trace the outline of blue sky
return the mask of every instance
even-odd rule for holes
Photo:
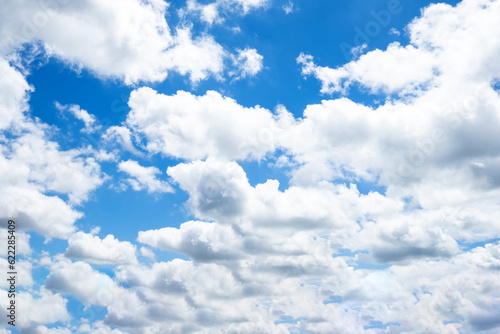
[[[500,227],[496,218],[500,212],[499,79],[500,31],[493,25],[500,13],[500,1],[417,1],[191,0],[166,3],[162,0],[82,1],[53,0],[35,5],[21,2],[0,4],[0,206],[3,238],[8,218],[17,221],[19,287],[16,327],[0,321],[0,333],[424,333],[493,333],[498,332]],[[9,301],[4,292],[2,310]]]

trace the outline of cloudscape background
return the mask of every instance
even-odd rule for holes
[[[17,225],[18,283],[16,327],[7,325],[7,281],[2,279],[0,333],[115,333],[500,333],[500,29],[500,0],[469,0],[444,2],[383,0],[322,1],[292,0],[193,0],[165,2],[161,0],[14,0],[0,0],[0,231],[5,246],[7,220],[14,219]],[[7,272],[7,247],[2,245],[1,267]]]

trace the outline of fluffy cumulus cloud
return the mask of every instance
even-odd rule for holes
[[[442,168],[444,163],[465,178],[473,178],[479,183],[481,171],[488,174],[484,160],[493,165],[496,158],[494,144],[497,140],[495,128],[498,121],[498,95],[491,84],[500,74],[491,59],[500,51],[497,37],[482,41],[482,36],[499,35],[497,31],[489,31],[488,26],[499,12],[499,4],[495,2],[475,2],[465,1],[454,7],[447,5],[434,5],[424,10],[421,18],[414,20],[409,26],[411,45],[391,44],[385,51],[377,50],[368,53],[342,67],[334,69],[314,65],[312,56],[302,55],[298,58],[304,74],[312,74],[322,81],[322,92],[345,91],[352,83],[358,83],[375,92],[382,91],[388,94],[398,93],[411,97],[404,99],[390,99],[384,104],[375,108],[365,107],[346,99],[324,101],[319,105],[309,106],[305,112],[304,128],[310,128],[314,122],[313,128],[323,127],[328,128],[341,124],[343,128],[330,133],[331,143],[340,143],[328,147],[329,152],[335,152],[351,145],[357,156],[344,152],[341,158],[334,153],[330,156],[338,165],[345,164],[359,175],[363,172],[377,171],[396,174],[407,181],[420,180],[428,183],[431,175],[443,175],[448,172]],[[463,22],[463,28],[456,30],[453,22]],[[475,133],[479,138],[471,140],[470,133]],[[306,155],[309,148],[304,147],[299,149]],[[441,178],[441,182],[453,182],[448,178]],[[440,31],[438,39],[434,31]],[[464,67],[464,63],[476,65]],[[344,120],[337,123],[333,118]],[[384,69],[390,63],[390,68]]]
[[[0,61],[0,116],[0,130],[4,130],[23,121],[24,117],[23,112],[25,112],[29,107],[27,103],[28,99],[28,93],[33,89],[27,82],[24,76],[10,65],[8,61],[2,58]]]
[[[145,189],[148,193],[152,193],[173,192],[173,188],[165,181],[157,180],[156,175],[162,173],[155,167],[146,167],[140,166],[136,161],[130,160],[126,160],[128,161],[123,161],[118,164],[118,169],[131,177],[124,181],[132,188],[137,191]]]
[[[33,333],[38,333],[37,328],[43,324],[50,324],[58,322],[65,322],[69,321],[71,317],[66,308],[67,300],[58,293],[54,293],[42,288],[39,292],[33,293],[23,292],[16,294],[17,310],[18,314],[21,312],[27,316],[22,317],[18,317],[15,323],[17,328],[19,328],[22,332]],[[0,304],[2,307],[2,324],[5,324],[8,319],[5,315],[5,310],[9,301],[7,298],[2,298]],[[2,293],[7,294],[7,291],[2,290]]]
[[[237,76],[237,78],[244,78],[248,76],[254,76],[263,69],[263,56],[257,53],[258,50],[247,48],[243,50],[237,50],[238,55],[233,57],[233,62],[237,67],[237,71],[233,72],[233,75]]]
[[[123,77],[127,82],[134,82],[138,80],[159,80],[167,76],[162,62],[163,51],[174,43],[170,30],[164,18],[166,5],[155,6],[155,2],[142,3],[134,0],[119,3],[114,1],[105,3],[86,1],[77,4],[69,1],[51,1],[32,6],[25,2],[11,3],[4,13],[15,13],[15,15],[3,15],[3,32],[5,42],[28,42],[32,40],[41,40],[48,54],[60,57],[79,66],[83,65],[102,75]],[[148,52],[137,53],[141,49],[147,49]]]
[[[139,232],[138,241],[161,249],[178,251],[187,255],[194,260],[203,261],[211,261],[218,258],[231,258],[238,255],[241,248],[241,240],[230,227],[220,225],[213,223],[191,221],[181,225],[180,229],[172,228],[165,228],[158,230],[152,230]]]
[[[4,4],[0,34],[2,41],[0,45],[0,54],[6,54],[26,43],[37,43],[48,56],[56,57],[79,69],[85,68],[103,77],[118,78],[124,80],[128,85],[143,81],[152,82],[164,80],[170,71],[176,71],[184,75],[189,75],[192,82],[197,82],[211,75],[220,77],[224,68],[225,51],[210,35],[203,35],[193,39],[190,28],[182,27],[172,30],[166,20],[169,4],[163,1],[140,1],[136,0],[114,1],[104,3],[90,0],[78,3],[64,0],[51,0],[32,5],[26,2],[14,2]],[[243,1],[240,5],[246,10],[257,5]]]
[[[146,146],[148,150],[186,159],[210,158],[168,168],[168,173],[189,195],[189,207],[197,218],[204,220],[185,223],[181,227],[141,232],[137,241],[159,248],[186,254],[197,268],[211,262],[232,273],[243,291],[253,291],[250,298],[263,323],[251,321],[255,313],[240,313],[246,320],[236,327],[245,332],[263,328],[270,332],[301,330],[313,332],[378,332],[375,322],[390,331],[442,333],[489,331],[498,326],[489,310],[499,307],[495,297],[480,302],[477,291],[462,285],[465,280],[482,280],[480,286],[495,284],[495,250],[498,244],[492,243],[467,251],[463,245],[499,237],[496,220],[498,188],[493,168],[497,159],[498,95],[491,84],[500,74],[491,59],[499,54],[498,39],[481,40],[472,36],[484,36],[498,12],[499,2],[478,3],[466,1],[456,6],[432,5],[408,26],[411,38],[410,45],[390,44],[386,50],[375,50],[337,69],[317,66],[311,56],[303,54],[298,58],[304,74],[313,75],[322,81],[322,93],[349,93],[349,86],[357,83],[376,93],[390,95],[384,104],[372,107],[359,104],[346,97],[307,106],[302,119],[295,119],[284,111],[277,115],[265,109],[261,112],[272,135],[272,145],[263,145],[258,159],[279,148],[284,149],[297,167],[291,173],[292,186],[284,191],[272,180],[251,187],[243,169],[236,163],[223,160],[252,158],[243,150],[236,154],[226,149],[228,140],[216,141],[200,124],[188,119],[199,107],[183,101],[206,99],[189,94],[162,96],[150,90],[132,93],[127,125],[147,139]],[[362,195],[354,185],[333,185],[332,180],[375,182],[387,190]],[[181,99],[186,113],[176,118],[168,116]],[[231,146],[259,135],[250,133],[243,137],[231,135]],[[122,278],[140,285],[137,277],[124,270]],[[467,270],[467,279],[452,279],[459,270]],[[233,113],[244,108],[229,99]],[[227,99],[217,96],[219,113]],[[232,129],[252,129],[231,121]],[[188,139],[177,145],[171,145],[174,138]],[[192,140],[201,132],[205,142]],[[452,22],[466,22],[461,30]],[[381,270],[363,268],[381,265]],[[234,300],[245,301],[234,292]],[[141,102],[137,96],[151,96]],[[434,39],[436,29],[443,33]],[[139,115],[155,121],[140,120]],[[202,105],[209,110],[206,100]]]
[[[17,261],[17,270],[19,273],[19,278],[16,282],[16,286],[20,286],[24,288],[28,288],[33,286],[34,282],[32,274],[33,265],[29,262],[24,260]],[[0,264],[1,268],[5,273],[9,272],[9,262],[6,257],[1,259]],[[7,280],[10,277],[7,277],[4,281],[0,283],[0,288],[7,290],[11,289],[10,288],[11,282]],[[10,257],[9,260],[13,260]]]
[[[498,32],[489,29],[498,12],[498,3],[494,1],[463,1],[455,7],[445,4],[438,4],[430,6],[424,10],[421,17],[413,21],[409,26],[410,44],[403,46],[396,42],[389,45],[386,50],[374,50],[347,64],[334,69],[315,65],[312,55],[302,54],[297,58],[304,75],[313,75],[322,82],[322,93],[343,92],[351,84],[358,83],[374,92],[381,91],[385,93],[409,93],[416,94],[423,90],[439,86],[457,85],[457,79],[467,79],[476,84],[484,81],[488,82],[498,76],[498,67],[493,60],[498,51]],[[477,64],[474,66],[463,66],[466,64]],[[464,89],[471,89],[465,85]]]
[[[2,173],[5,180],[1,195],[4,214],[10,217],[21,218],[26,222],[26,228],[33,228],[48,235],[57,236],[65,235],[73,229],[72,224],[81,214],[75,211],[59,197],[44,195],[45,192],[52,191],[62,194],[67,194],[70,202],[78,204],[87,199],[89,193],[103,182],[99,166],[91,157],[81,157],[79,151],[59,151],[56,143],[47,141],[41,136],[29,134],[17,138],[15,144],[2,147],[4,155],[1,159]],[[66,214],[61,216],[61,211]]]
[[[344,92],[354,82],[359,83],[376,93],[381,91],[385,93],[400,92],[412,92],[418,87],[430,83],[434,73],[437,68],[431,53],[417,48],[412,45],[402,47],[398,42],[389,45],[385,51],[376,50],[363,55],[357,60],[351,62],[339,68],[335,69],[315,65],[313,57],[302,53],[296,60],[302,67],[302,75],[313,75],[322,82],[321,93]]]
[[[20,219],[24,223],[19,227],[26,230],[35,230],[49,237],[59,237],[68,236],[74,229],[73,223],[83,215],[72,207],[88,200],[90,193],[105,181],[98,163],[82,149],[62,150],[56,142],[49,140],[49,126],[29,118],[27,102],[32,89],[27,83],[23,75],[5,62],[1,63],[5,76],[1,77],[0,84],[8,88],[0,93],[0,107],[5,116],[2,120],[2,139],[0,143],[0,165],[2,185],[0,192],[2,217],[10,217],[10,219]]]
[[[128,242],[121,242],[110,235],[106,236],[103,240],[97,236],[81,232],[77,232],[68,239],[68,246],[65,253],[66,257],[77,259],[82,259],[87,262],[101,264],[131,264],[137,262],[136,255],[136,247]]]
[[[122,126],[110,126],[102,136],[103,141],[112,145],[118,146],[122,149],[131,153],[138,156],[142,155],[142,152],[137,149],[134,145],[132,139],[132,135],[131,130],[127,128]]]
[[[17,253],[21,255],[26,255],[30,256],[33,251],[29,243],[30,237],[30,235],[26,233],[22,232],[17,232],[16,235],[16,242],[18,246]],[[8,229],[2,228],[4,229],[0,229],[0,239],[4,241],[6,245],[8,241]],[[7,257],[8,253],[8,251],[6,247],[4,250],[0,250],[0,255],[4,257]]]
[[[63,294],[73,295],[86,305],[95,305],[107,308],[107,314],[106,319],[109,324],[127,327],[133,327],[144,326],[148,323],[147,312],[149,307],[141,301],[136,292],[127,289],[121,286],[109,276],[94,269],[87,263],[81,261],[73,262],[65,259],[61,259],[50,265],[50,273],[44,286],[48,289],[56,290]]]
[[[226,56],[226,52],[212,37],[204,36],[197,38],[193,40],[189,29],[178,29],[176,37],[176,46],[168,51],[165,55],[165,65],[169,68],[173,69],[184,75],[189,74],[191,81],[196,83],[212,74],[216,76],[220,80],[224,67],[224,59]]]
[[[500,327],[500,222],[500,173],[500,100],[497,83],[500,79],[500,33],[496,23],[500,14],[500,0],[465,0],[455,5],[431,4],[407,26],[409,44],[392,43],[382,50],[372,50],[337,68],[317,64],[313,54],[294,54],[303,75],[318,78],[323,101],[308,104],[299,118],[279,104],[274,111],[258,106],[247,106],[213,89],[197,94],[179,90],[173,93],[164,87],[137,87],[130,93],[128,114],[102,132],[103,145],[117,145],[115,158],[100,162],[82,148],[64,149],[50,138],[50,127],[29,115],[28,99],[33,88],[8,61],[0,61],[0,129],[0,218],[23,221],[18,238],[22,259],[17,266],[22,274],[19,327],[29,333],[374,333],[497,333]],[[43,12],[50,19],[25,40],[40,39],[48,53],[104,76],[120,77],[127,83],[162,80],[172,68],[196,82],[223,72],[224,49],[210,36],[194,37],[186,26],[172,33],[165,20],[168,6],[165,2],[126,0],[115,13],[116,2],[59,3]],[[86,233],[77,230],[78,210],[105,181],[104,161],[117,170],[123,189],[146,190],[138,196],[174,192],[186,194],[184,210],[188,218],[178,225],[167,218],[152,225],[135,226],[136,240],[124,241],[123,235],[98,237],[98,228]],[[232,10],[246,14],[268,3],[260,0],[221,0],[213,2],[188,1],[183,9],[211,24],[221,23]],[[239,69],[233,77],[253,76],[263,68],[262,56],[249,46],[232,58]],[[28,231],[67,240],[65,252],[35,254]],[[83,122],[89,133],[98,123],[97,117],[75,105],[56,105]],[[10,28],[20,37],[24,28],[16,15],[7,16],[0,24],[2,35]],[[360,104],[348,93],[357,85],[364,92],[377,95],[378,102]],[[69,311],[69,301],[94,316],[76,320]],[[24,17],[37,11],[21,1],[4,6],[21,6]],[[41,283],[35,279],[40,270],[48,274]],[[256,183],[254,166],[264,171]],[[280,169],[280,181],[267,176]],[[7,37],[0,46],[6,49],[13,40]],[[10,287],[4,281],[0,286],[3,294]],[[6,299],[0,299],[0,306],[6,310]],[[3,316],[0,332],[6,328]]]
[[[170,96],[161,94],[150,88],[141,88],[132,92],[129,101],[130,112],[127,117],[126,124],[136,134],[142,138],[146,139],[145,149],[153,153],[162,153],[166,155],[186,159],[197,159],[213,156],[231,159],[244,159],[248,157],[260,158],[268,152],[274,150],[278,141],[278,137],[286,126],[293,121],[293,116],[283,108],[279,108],[275,115],[268,110],[258,106],[249,108],[241,106],[234,100],[214,91],[208,91],[205,95],[196,96],[188,92],[180,91]]]

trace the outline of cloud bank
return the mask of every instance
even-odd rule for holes
[[[258,105],[247,106],[227,94],[213,90],[168,92],[163,87],[133,86],[126,113],[118,123],[99,129],[97,116],[75,104],[55,106],[83,122],[85,131],[100,133],[104,146],[64,148],[54,139],[52,126],[31,115],[29,102],[33,90],[24,71],[13,64],[23,43],[41,43],[45,56],[60,59],[64,64],[83,69],[100,78],[113,78],[126,85],[163,81],[174,70],[196,84],[212,76],[219,79],[254,77],[263,69],[264,59],[255,48],[237,48],[233,56],[207,32],[194,37],[189,25],[171,28],[167,22],[169,5],[161,1],[55,2],[41,10],[22,2],[5,4],[0,27],[2,37],[0,68],[0,210],[3,219],[20,220],[19,244],[26,248],[19,266],[23,273],[19,327],[27,333],[451,333],[498,333],[500,302],[500,223],[500,172],[500,98],[498,94],[500,37],[496,22],[500,14],[500,0],[464,0],[456,5],[431,4],[407,25],[409,44],[391,43],[384,49],[372,50],[337,68],[319,65],[314,55],[304,52],[294,55],[301,75],[318,79],[323,100],[306,105],[299,118],[280,104],[273,110]],[[110,235],[99,236],[99,228],[87,233],[79,223],[86,203],[109,181],[108,187],[162,196],[183,193],[187,198],[182,205],[190,218],[175,227],[163,216],[162,226],[134,225],[130,241]],[[239,11],[242,17],[269,5],[266,1],[188,2],[181,9],[200,17],[209,26],[224,23],[221,13]],[[29,232],[66,241],[63,252],[32,254]],[[262,170],[278,168],[288,183],[269,178],[259,183],[251,179],[252,163]],[[379,103],[362,103],[349,93],[355,88],[378,97]],[[25,17],[38,20],[32,35],[26,33]],[[82,304],[80,317],[68,306],[76,300]],[[234,72],[226,73],[225,58],[233,60]],[[99,151],[114,157],[100,160],[95,157]],[[1,332],[10,333],[3,316]],[[44,280],[35,277],[40,270],[46,273]],[[114,143],[114,152],[103,150]]]

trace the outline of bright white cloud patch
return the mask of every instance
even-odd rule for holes
[[[122,149],[139,156],[143,153],[137,149],[134,145],[132,141],[132,135],[130,129],[120,126],[110,126],[102,136],[103,140],[111,144],[118,144]]]
[[[68,194],[70,201],[77,204],[87,200],[89,192],[104,182],[100,174],[100,168],[93,158],[81,156],[81,152],[77,150],[65,151],[60,151],[57,143],[47,141],[41,136],[31,134],[17,138],[16,142],[11,146],[11,150],[8,154],[10,164],[17,164],[20,168],[17,173],[21,173],[26,172],[25,177],[35,185],[45,190],[50,190]]]
[[[257,50],[247,48],[243,50],[237,50],[238,54],[237,56],[233,57],[233,62],[238,69],[234,74],[238,78],[244,78],[248,76],[254,76],[263,69],[263,56],[257,53]]]
[[[127,84],[133,84],[141,81],[152,82],[164,80],[170,71],[176,71],[184,75],[188,74],[194,83],[211,75],[221,76],[223,68],[223,59],[225,55],[223,48],[210,37],[204,35],[192,40],[189,29],[178,29],[174,35],[166,20],[168,4],[162,1],[142,1],[134,0],[99,2],[89,0],[77,3],[60,0],[54,0],[32,6],[23,2],[4,4],[0,34],[2,41],[0,45],[0,53],[5,54],[24,43],[40,41],[46,53],[69,63],[77,68],[87,68],[100,76],[123,79]]]
[[[2,186],[0,190],[0,209],[2,218],[20,220],[20,231],[34,230],[49,238],[54,237],[66,237],[75,230],[74,223],[83,215],[73,207],[87,201],[92,191],[104,183],[105,177],[101,171],[99,164],[82,149],[62,150],[58,143],[49,139],[50,129],[46,124],[30,118],[28,100],[33,88],[29,86],[22,74],[2,59],[0,63],[0,70],[3,74],[0,78],[1,91],[0,96],[0,111],[2,115],[0,123],[1,136],[0,145],[0,181]],[[86,116],[92,117],[87,113],[81,113]],[[29,248],[20,251],[28,252]],[[24,242],[21,236],[20,243]]]
[[[42,288],[39,292],[34,294],[26,292],[17,293],[17,312],[26,314],[26,316],[22,318],[18,318],[15,323],[17,328],[24,332],[36,332],[36,328],[42,324],[52,324],[58,322],[65,322],[69,321],[71,317],[66,308],[67,300],[58,293],[53,293]],[[0,305],[3,310],[7,308],[7,298],[2,298],[0,301]],[[5,316],[5,311],[2,312],[2,316]],[[1,292],[7,294],[7,290]],[[52,307],[47,307],[49,305]]]
[[[134,132],[147,140],[146,149],[154,153],[163,153],[171,156],[188,159],[196,159],[213,156],[237,159],[243,159],[249,156],[259,158],[276,147],[278,137],[293,118],[286,110],[280,108],[277,116],[262,107],[246,108],[238,104],[235,100],[225,97],[214,91],[208,91],[204,96],[196,96],[188,92],[180,91],[171,96],[160,94],[149,88],[141,88],[131,93],[129,104],[131,110],[128,115],[126,123]]]
[[[130,160],[126,160],[128,161],[123,161],[118,164],[118,169],[123,172],[129,175],[131,178],[126,179],[126,181],[134,190],[139,191],[144,189],[148,191],[148,193],[152,193],[173,192],[173,188],[165,181],[158,180],[155,176],[162,173],[155,167],[146,167],[140,166],[136,161]]]
[[[35,6],[23,3],[11,3],[4,13],[15,13],[15,15],[4,15],[4,25],[11,29],[4,31],[8,40],[22,35],[21,42],[36,39],[42,40],[46,50],[50,54],[71,62],[78,66],[85,66],[101,75],[123,77],[125,81],[131,83],[139,80],[156,81],[165,78],[166,74],[163,58],[165,50],[174,43],[168,26],[164,18],[166,6],[158,6],[133,0],[122,2],[113,1],[104,3],[92,1],[84,1],[78,4],[66,1],[56,1]],[[136,52],[142,49],[148,52]]]
[[[396,42],[383,51],[376,50],[363,55],[358,59],[339,68],[333,69],[315,65],[311,56],[302,54],[297,58],[297,62],[302,65],[302,74],[307,75],[315,75],[322,83],[321,93],[344,92],[353,82],[357,82],[368,88],[374,93],[382,92],[387,93],[397,92],[402,93],[414,93],[415,89],[421,86],[432,84],[431,80],[434,76],[434,72],[437,68],[431,52],[419,50],[412,45],[404,47]]]
[[[499,68],[492,59],[499,51],[499,32],[490,28],[498,13],[499,4],[495,1],[463,1],[455,7],[444,4],[432,5],[424,10],[421,18],[415,19],[409,26],[410,44],[406,46],[395,43],[390,44],[385,51],[374,50],[347,64],[335,69],[315,65],[311,56],[302,54],[296,59],[302,66],[302,74],[313,75],[322,81],[322,93],[341,92],[352,83],[357,82],[374,92],[381,91],[385,93],[418,93],[420,89],[456,84],[459,79],[475,82],[489,81],[498,76]],[[464,66],[473,63],[477,66]]]
[[[165,54],[165,62],[168,67],[176,70],[183,75],[189,74],[191,81],[195,83],[206,78],[211,74],[213,74],[220,79],[224,66],[223,61],[225,56],[225,52],[223,48],[213,40],[213,38],[204,36],[193,40],[190,31],[185,29],[179,29],[176,37],[177,45]]]
[[[70,204],[80,204],[87,200],[90,193],[103,183],[104,179],[99,166],[94,159],[78,149],[63,151],[56,142],[51,141],[46,138],[46,125],[32,122],[26,115],[25,95],[30,89],[23,79],[17,88],[19,92],[6,95],[2,99],[2,104],[5,108],[7,125],[13,133],[7,138],[3,137],[0,147],[0,165],[2,185],[0,192],[2,217],[9,217],[13,219],[21,218],[24,222],[20,228],[27,229],[33,229],[49,237],[58,236],[66,236],[74,230],[73,224],[77,218],[81,218],[81,214],[59,197],[45,194],[50,191],[62,195],[66,195]],[[20,79],[21,74],[11,68],[7,72]]]
[[[139,232],[138,241],[161,249],[172,250],[186,254],[196,261],[212,261],[215,259],[222,259],[231,258],[238,256],[238,252],[241,247],[241,240],[229,227],[217,225],[219,224],[191,221],[193,222],[187,222],[181,225],[180,229],[170,228],[166,228],[159,230],[152,230],[143,232]]]
[[[21,232],[17,232],[19,233],[16,233],[17,243],[18,246],[17,253],[21,255],[31,255],[32,251],[33,251],[30,246],[29,242],[30,238],[30,235],[26,233]],[[0,240],[3,240],[7,245],[8,243],[8,229],[3,228],[1,229],[0,230]],[[8,251],[6,247],[4,250],[0,250],[0,255],[6,258],[8,254]]]
[[[32,89],[22,74],[9,65],[7,61],[3,59],[0,59],[0,130],[4,130],[8,128],[12,125],[17,125],[23,121],[23,113],[28,109],[27,100],[28,94]]]

